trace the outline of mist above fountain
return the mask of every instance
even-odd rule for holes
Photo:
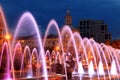
[[[58,76],[65,77],[65,80],[68,80],[68,72],[73,73],[74,73],[72,77],[75,78],[77,77],[78,80],[86,79],[90,79],[94,78],[100,80],[101,78],[104,80],[119,79],[120,67],[120,63],[119,65],[120,60],[119,58],[120,50],[115,49],[102,43],[100,44],[91,39],[86,38],[82,39],[79,33],[75,32],[72,32],[72,31],[68,25],[63,26],[61,30],[61,32],[57,23],[54,19],[50,20],[50,21],[45,32],[45,34],[44,38],[41,38],[40,32],[38,28],[38,26],[34,18],[30,12],[25,12],[21,16],[17,26],[16,27],[12,42],[8,40],[2,45],[2,47],[0,59],[0,67],[4,67],[4,71],[0,73],[2,76],[2,78],[0,76],[0,79],[13,79],[13,80],[18,79],[41,79],[48,80],[49,78]],[[49,31],[53,26],[56,30],[58,37],[57,36],[58,46],[59,50],[52,50],[52,52],[48,51],[50,50],[45,50],[44,48],[47,42],[47,36],[49,35]],[[26,44],[24,48],[22,43],[17,40],[18,36],[24,36],[25,34],[32,35],[30,34],[35,34],[35,36],[33,37],[37,47],[31,48],[31,46]],[[0,9],[0,11],[2,14],[5,27],[5,33],[8,34],[8,29],[2,9]]]

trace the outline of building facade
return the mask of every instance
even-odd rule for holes
[[[108,31],[108,26],[103,22],[105,21],[99,20],[81,20],[79,25],[80,35],[83,37],[81,38],[87,37],[88,38],[92,38],[96,41],[100,43],[103,43],[107,41],[107,40],[111,40],[111,35]]]
[[[1,12],[0,14],[0,51],[1,51],[4,41],[4,36],[5,26],[3,20]]]
[[[55,51],[59,51],[60,47],[59,40],[58,36],[54,34],[50,34],[47,36],[47,40],[46,38],[44,49],[45,47],[45,51],[48,50],[51,52],[54,50]]]
[[[23,50],[24,50],[26,46],[30,46],[29,47],[32,53],[32,51],[35,47],[39,52],[39,46],[37,38],[35,36],[37,35],[35,34],[32,35],[26,36],[21,36],[17,37],[16,43],[20,42],[18,43],[20,43]]]

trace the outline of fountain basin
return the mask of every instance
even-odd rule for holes
[[[48,80],[65,80],[65,75],[55,74],[53,75],[48,75]],[[25,78],[15,78],[18,80],[37,80],[35,79],[40,80],[45,80],[45,76],[35,76],[34,78],[34,76],[30,78],[23,77]]]

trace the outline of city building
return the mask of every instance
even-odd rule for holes
[[[93,38],[96,42],[103,43],[107,41],[107,40],[111,40],[111,35],[108,31],[108,25],[103,22],[105,21],[99,20],[91,20],[85,19],[87,20],[81,20],[79,26],[80,34],[82,37],[82,38],[86,37],[89,38]]]
[[[67,10],[64,20],[64,25],[67,25],[71,28],[72,32],[78,32],[79,34],[79,30],[75,27],[72,25],[72,17],[70,13],[70,10]]]
[[[67,12],[65,16],[65,25],[72,25],[72,17],[70,13],[70,10],[67,10]]]
[[[59,51],[60,47],[59,44],[59,40],[58,35],[53,34],[49,34],[47,37],[44,48],[46,49],[44,50],[49,50],[51,53],[54,49],[54,51]]]
[[[3,43],[4,43],[4,37],[5,33],[4,35],[5,30],[5,26],[3,20],[1,12],[0,14],[0,51],[1,51]]]
[[[52,50],[58,51],[59,50],[60,52],[61,49],[58,36],[57,36],[54,34],[49,34],[46,40],[45,49],[46,51],[47,49],[51,51]],[[74,52],[73,48],[74,50],[72,42],[70,43],[69,44],[70,38],[70,34],[67,32],[63,34],[65,35],[62,36],[62,42],[64,51],[67,52],[68,47],[69,45],[69,50],[71,53],[75,53]],[[64,25],[68,25],[72,31],[74,34],[74,32],[78,32],[79,34],[79,29],[78,29],[72,25],[72,17],[70,13],[70,10],[67,10],[66,14],[64,18]]]
[[[39,53],[39,46],[38,41],[36,37],[36,34],[32,34],[34,35],[24,36],[18,36],[16,42],[17,44],[19,41],[20,45],[21,43],[22,49],[25,49],[26,46],[30,46],[29,47],[32,53],[32,51],[35,47]],[[46,39],[44,47],[45,51],[48,50],[51,52],[54,50],[54,51],[58,51],[59,49],[59,45],[58,36],[54,34],[50,34],[46,37],[48,38]],[[44,38],[42,38],[42,41],[44,41]]]
[[[63,48],[65,52],[68,52],[67,50],[69,50],[70,53],[74,53],[73,42],[71,41],[71,42],[69,42],[70,41],[70,34],[68,32],[64,33],[64,35],[62,37]],[[69,27],[72,31],[74,33],[75,32],[81,33],[79,32],[79,29],[78,29],[72,25],[72,16],[71,17],[70,10],[67,10],[64,20],[65,22],[64,22],[64,25],[68,25]],[[69,47],[68,46],[69,46]],[[68,49],[69,48],[69,49]]]
[[[32,51],[35,47],[38,51],[39,44],[38,46],[38,42],[36,38],[36,34],[32,34],[34,35],[24,36],[18,36],[16,42],[17,44],[18,42],[21,43],[22,48],[23,50],[26,46],[30,46],[29,47],[32,53]]]
[[[113,48],[120,49],[120,40],[112,40],[114,41],[109,42],[111,41],[106,41],[106,43],[104,44],[112,46]]]

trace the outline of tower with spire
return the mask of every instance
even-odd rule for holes
[[[68,9],[65,16],[65,25],[72,25],[72,16],[70,14],[70,10]]]

